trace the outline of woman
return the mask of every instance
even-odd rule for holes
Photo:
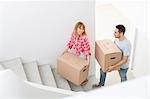
[[[71,37],[68,44],[67,45],[67,49],[63,52],[65,53],[67,51],[71,53],[75,54],[81,58],[85,59],[87,60],[87,64],[89,64],[90,60],[90,54],[91,56],[90,50],[90,46],[87,35],[85,29],[85,25],[81,22],[77,22],[74,29],[73,34],[72,32]],[[88,81],[87,79],[80,85],[85,85]]]

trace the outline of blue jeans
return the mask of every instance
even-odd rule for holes
[[[128,69],[129,68],[125,69],[120,68],[120,70],[118,70],[121,80],[121,82],[126,81],[127,81],[127,73]],[[102,71],[102,69],[100,69],[100,80],[99,84],[102,86],[106,85],[105,84],[105,81],[107,73]]]

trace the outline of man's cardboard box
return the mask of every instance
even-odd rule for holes
[[[107,67],[115,64],[120,61],[122,57],[122,53],[118,47],[110,40],[98,40],[97,42],[96,40],[95,47],[95,56],[103,71],[106,72]],[[113,70],[118,70],[121,68],[119,67],[118,67]]]
[[[68,80],[77,85],[80,85],[83,81],[87,79],[89,67],[86,61],[87,60],[82,59],[75,55],[68,52],[65,53],[57,59],[57,72],[63,77]]]

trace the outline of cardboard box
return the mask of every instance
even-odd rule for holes
[[[121,60],[122,54],[121,50],[110,40],[98,40],[100,41],[96,41],[95,46],[95,57],[100,65],[103,71],[106,72],[107,67],[115,64]],[[118,67],[113,70],[118,70],[121,68],[119,67]]]
[[[63,77],[68,80],[77,85],[80,85],[83,81],[87,79],[89,67],[86,61],[87,60],[82,59],[79,57],[75,55],[68,52],[65,53],[57,59],[57,72]]]

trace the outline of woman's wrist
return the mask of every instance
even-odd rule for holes
[[[87,61],[89,65],[90,62],[90,58],[91,57],[87,56]]]

